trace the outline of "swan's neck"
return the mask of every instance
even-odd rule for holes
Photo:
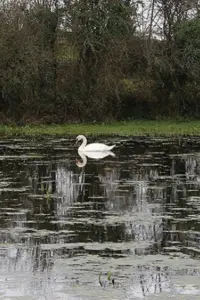
[[[87,140],[86,137],[83,137],[82,139],[82,143],[80,147],[79,148],[80,150],[85,148],[86,144],[87,144]]]

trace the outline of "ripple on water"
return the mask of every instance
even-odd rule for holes
[[[48,138],[42,141],[23,139],[9,139],[0,141],[0,299],[53,299],[125,299],[138,299],[142,298],[155,299],[199,299],[200,291],[199,277],[200,273],[199,261],[200,255],[200,220],[199,216],[200,204],[200,141],[196,138],[129,138],[114,138],[116,158],[106,157],[102,160],[89,159],[85,167],[80,170],[76,165],[77,152],[73,146],[74,138]]]

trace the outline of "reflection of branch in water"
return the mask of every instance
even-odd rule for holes
[[[157,267],[158,275],[157,273],[158,281],[159,285],[158,283],[159,289],[160,294],[162,291],[161,277],[161,272],[160,267]]]
[[[31,254],[32,258],[33,266],[33,272],[35,272],[39,269],[41,272],[48,271],[52,268],[53,264],[51,258],[51,251],[49,250],[42,250],[40,245],[37,245],[33,250]]]
[[[140,276],[140,282],[142,290],[143,297],[144,295],[145,297],[144,287],[144,283],[143,285],[144,281],[144,276],[142,273]]]
[[[82,169],[80,174],[79,177],[79,185],[80,189],[79,190],[79,194],[83,192],[83,188],[85,183],[85,174],[84,169]]]
[[[140,275],[140,282],[142,293],[143,296],[147,296],[147,295],[152,293],[153,291],[153,294],[156,294],[157,292],[161,293],[162,291],[162,282],[164,282],[167,280],[167,274],[163,273],[160,268],[161,267],[156,267],[156,273],[151,275],[150,278],[151,278],[151,282],[150,283],[147,277],[145,280],[145,275],[143,274]],[[163,281],[162,281],[162,277],[165,280]]]

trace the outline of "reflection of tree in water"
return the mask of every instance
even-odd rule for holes
[[[138,265],[137,270],[140,274],[139,276],[127,292],[128,296],[135,297],[143,297],[164,292],[170,292],[171,288],[172,288],[172,284],[170,280],[169,275],[166,268],[161,269],[161,267],[157,266],[153,269],[149,269],[148,267],[139,266]]]
[[[75,174],[72,170],[70,170],[68,166],[63,166],[59,167],[58,165],[56,172],[56,192],[59,197],[56,209],[57,210],[56,212],[58,216],[61,215],[65,215],[65,210],[68,210],[70,205],[77,201],[76,200],[78,196],[80,191],[79,178],[79,174]]]
[[[46,293],[48,300],[48,291],[52,289],[49,285],[49,281],[51,278],[51,273],[54,262],[52,255],[51,250],[45,250],[38,246],[27,245],[21,246],[14,245],[12,246],[4,248],[4,252],[0,248],[0,271],[1,269],[0,277],[1,287],[0,289],[1,293],[7,290],[10,295],[14,295],[14,297],[20,296],[22,295],[31,299],[34,293],[37,299],[40,299],[41,294]]]
[[[138,265],[137,268],[137,272],[139,272],[139,276],[136,277],[133,283],[130,287],[127,292],[127,297],[142,297],[149,296],[153,294],[158,294],[163,292],[175,295],[180,294],[191,294],[192,291],[196,293],[193,294],[199,295],[200,290],[199,290],[198,286],[194,285],[188,285],[186,279],[186,282],[182,284],[176,284],[171,280],[171,276],[173,272],[177,276],[189,276],[199,276],[200,273],[198,267],[197,269],[193,268],[184,268],[176,269],[172,271],[172,269],[168,267],[159,267],[161,266],[150,267],[142,265]]]
[[[61,165],[63,166],[57,168],[56,173],[56,179],[57,193],[61,200],[57,206],[57,215],[65,215],[69,210],[73,210],[73,206],[77,202],[82,203],[90,201],[89,197],[96,197],[101,196],[100,183],[96,169],[91,170],[87,168],[87,173],[77,168],[75,174],[75,170],[70,170],[69,166],[65,166]]]
[[[125,164],[116,166],[111,164],[107,165],[101,164],[87,164],[86,168],[84,173],[80,172],[79,174],[69,169],[69,166],[62,166],[57,168],[56,175],[56,181],[57,192],[61,197],[57,203],[57,214],[60,220],[66,220],[66,216],[77,219],[84,219],[85,224],[79,225],[75,223],[67,228],[76,228],[76,231],[83,231],[81,238],[80,236],[81,241],[89,239],[102,241],[109,240],[117,241],[118,240],[130,240],[156,242],[160,239],[160,235],[162,230],[161,221],[152,219],[152,214],[156,211],[152,205],[149,193],[149,180],[152,176],[156,176],[158,173],[157,167],[144,167],[136,168],[134,164],[129,170],[129,172],[124,172]],[[95,224],[99,220],[107,219],[104,211],[124,216],[124,218],[116,224],[112,222],[103,226]],[[151,192],[151,198],[161,196],[161,189],[153,189]],[[93,235],[85,234],[84,231],[93,232]],[[90,219],[95,217],[95,223]],[[86,204],[83,203],[90,203],[90,207]],[[158,213],[161,209],[157,207]],[[79,204],[76,205],[77,200]],[[80,184],[80,178],[82,181]]]
[[[173,251],[180,251],[187,254],[195,256],[200,256],[195,250],[200,248],[195,234],[200,231],[200,226],[198,220],[198,212],[200,208],[199,203],[200,195],[199,184],[200,178],[199,173],[200,159],[199,154],[193,154],[173,155],[171,161],[171,173],[172,177],[170,183],[166,189],[166,204],[165,213],[172,217],[163,221],[164,230],[162,246],[169,247],[173,247]]]
[[[33,270],[34,272],[38,271],[38,270],[42,272],[47,271],[47,272],[50,271],[53,265],[52,258],[52,252],[49,248],[49,250],[43,250],[40,245],[36,245],[38,246],[34,247],[31,254],[32,254],[33,266]]]
[[[53,264],[51,250],[48,250],[42,249],[40,245],[34,245],[36,246],[25,244],[27,245],[21,246],[11,246],[6,248],[1,248],[0,255],[1,258],[0,265],[1,272],[30,272],[28,271],[34,272],[32,273],[39,272],[50,271],[52,267]]]
[[[149,182],[152,177],[158,176],[158,172],[157,167],[145,166],[137,168],[133,162],[132,166],[127,173],[122,170],[127,168],[131,164],[123,164],[123,168],[120,168],[109,171],[102,177],[102,181],[105,186],[105,191],[108,196],[107,209],[115,215],[117,214],[119,218],[115,220],[125,225],[126,238],[135,241],[141,241],[156,242],[161,240],[162,236],[162,218],[157,219],[153,217],[155,213],[161,214],[162,209],[160,204],[153,205],[155,199],[161,199],[163,196],[163,188],[157,188],[151,189]],[[112,216],[110,220],[112,223]],[[125,175],[125,178],[122,176]]]
[[[75,223],[67,227],[71,229],[75,226],[78,231],[92,231],[96,233],[97,240],[121,240],[132,239],[133,235],[130,237],[129,233],[130,228],[124,232],[125,225],[124,221],[117,224],[97,225],[96,221],[105,219],[105,213],[108,209],[116,213],[121,212],[131,212],[131,207],[135,206],[141,215],[147,207],[144,203],[145,194],[147,193],[146,180],[155,172],[146,168],[141,168],[135,172],[136,168],[134,164],[132,169],[129,165],[129,172],[124,171],[125,164],[123,162],[123,168],[120,162],[116,165],[111,163],[107,164],[92,163],[87,165],[85,173],[79,173],[77,169],[72,167],[69,163],[60,163],[56,164],[46,163],[41,163],[31,167],[30,178],[32,184],[34,195],[42,195],[45,197],[37,201],[34,200],[32,219],[36,213],[44,215],[36,217],[44,221],[46,215],[50,214],[58,220],[66,220],[66,217],[76,218]],[[141,240],[141,234],[144,233],[144,226],[136,224],[134,232]],[[45,223],[42,225],[38,223],[38,228],[45,228],[54,229],[47,218]],[[85,220],[84,228],[79,225],[75,224],[77,220],[82,218]],[[135,180],[137,184],[133,185],[126,184],[126,180]],[[51,193],[51,200],[46,199],[47,193]],[[82,238],[91,238],[83,233]],[[122,189],[121,193],[116,190]],[[54,215],[55,207],[57,213]],[[85,205],[85,203],[90,203],[90,205]],[[145,235],[142,240],[146,239]],[[90,222],[86,222],[87,218]],[[130,191],[126,192],[127,188]],[[53,227],[58,227],[58,224]],[[67,228],[65,223],[64,228]]]
[[[71,254],[67,248],[48,250],[53,243],[68,245],[72,242],[113,242],[130,241],[131,252],[137,255],[160,252],[159,244],[160,242],[164,251],[180,251],[192,255],[199,251],[199,222],[195,219],[199,211],[199,174],[200,158],[194,154],[165,159],[154,157],[144,156],[132,157],[130,164],[128,156],[117,162],[89,162],[85,168],[85,172],[82,172],[68,161],[64,162],[35,162],[31,164],[10,163],[3,166],[3,175],[16,177],[16,186],[26,186],[31,183],[33,193],[9,192],[4,191],[1,195],[1,207],[12,208],[17,204],[17,215],[2,213],[0,223],[1,227],[0,242],[10,244],[0,247],[0,265],[1,273],[8,271],[13,272],[28,272],[32,274],[50,272],[54,259],[83,254],[95,254],[115,257],[116,254],[123,254],[121,249],[116,251],[110,248],[105,251],[91,246],[74,249],[72,244]],[[171,285],[168,274],[168,270],[157,267],[148,269],[141,260],[141,268],[136,266],[139,272],[135,276],[135,281],[130,292],[131,297],[144,296],[165,291],[170,291]],[[196,275],[194,268],[185,267],[174,271],[179,275]],[[140,252],[139,242],[146,242],[144,247],[147,252]],[[157,166],[150,163],[157,159]],[[117,243],[123,248],[125,243]],[[51,244],[45,248],[43,244]],[[3,229],[9,227],[9,231]]]
[[[102,180],[101,174],[105,174],[106,165],[92,163],[94,164],[87,164],[84,171],[77,168],[76,171],[69,171],[68,167],[57,168],[56,177],[58,181],[57,185],[56,183],[58,195],[62,196],[58,199],[57,206],[57,216],[61,221],[71,220],[71,224],[61,223],[61,226],[75,231],[78,236],[73,239],[76,241],[97,241],[101,242],[122,240],[124,237],[124,224],[118,224],[117,226],[113,224],[107,225],[104,224],[105,215],[107,198],[105,194],[105,186]]]

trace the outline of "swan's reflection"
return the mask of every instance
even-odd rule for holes
[[[92,152],[94,151],[83,152],[78,150],[78,153],[82,160],[82,163],[80,160],[76,159],[76,165],[81,168],[83,168],[87,163],[87,157],[98,160],[101,159],[102,159],[110,155],[111,156],[115,157],[115,154],[111,151],[100,151],[94,152],[96,151]]]

